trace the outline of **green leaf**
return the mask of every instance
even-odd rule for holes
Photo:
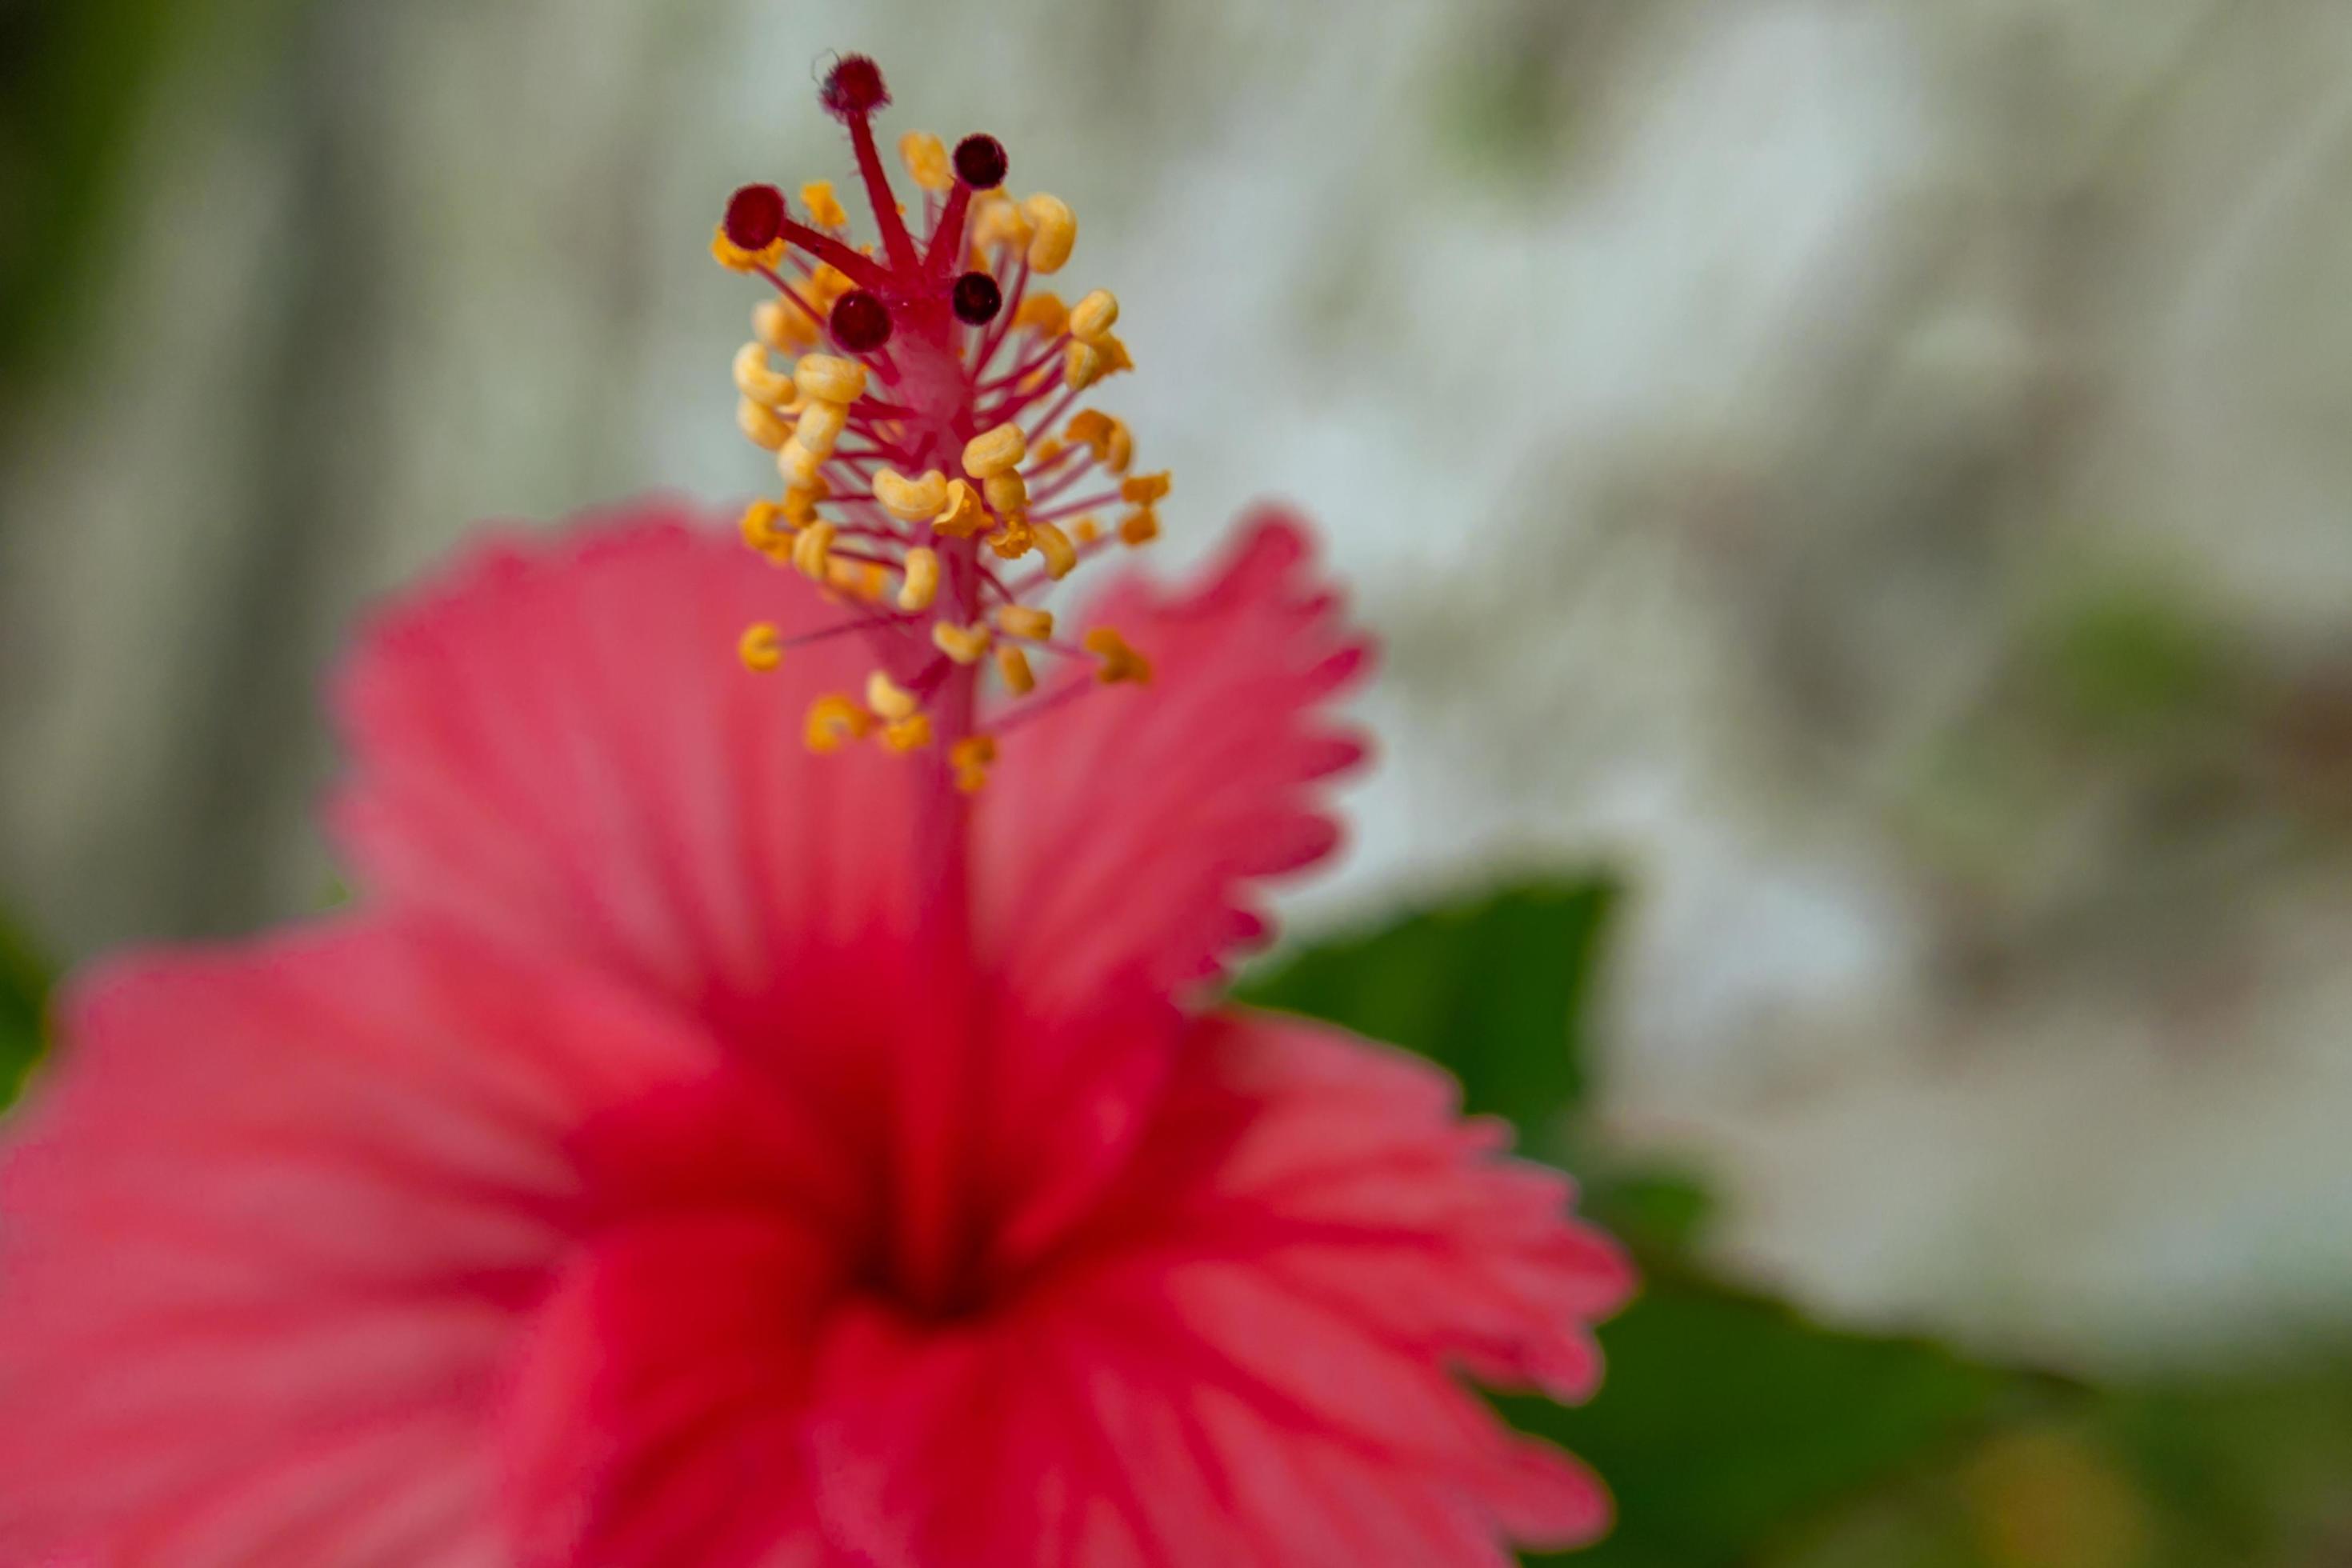
[[[1561,1146],[1562,1119],[1587,1093],[1585,1008],[1601,949],[1601,937],[1620,894],[1610,879],[1590,878],[1535,886],[1427,909],[1375,931],[1313,946],[1244,978],[1235,994],[1242,1001],[1313,1016],[1430,1057],[1461,1078],[1468,1112],[1505,1116],[1519,1127],[1525,1149],[1552,1154]]]
[[[1580,1173],[1581,1213],[1642,1254],[1678,1258],[1688,1253],[1717,1208],[1712,1190],[1703,1179],[1687,1171],[1577,1153],[1571,1142],[1570,1155],[1561,1163]]]
[[[1528,1559],[1597,1568],[1711,1568],[1747,1562],[1755,1551],[1839,1503],[1902,1475],[1927,1458],[1969,1442],[2005,1409],[2031,1403],[2031,1381],[1972,1363],[1927,1342],[1830,1331],[1786,1307],[1652,1258],[1642,1299],[1599,1333],[1609,1368],[1600,1397],[1579,1409],[1519,1397],[1500,1402],[1514,1424],[1562,1444],[1603,1475],[1619,1502],[1619,1523],[1608,1540],[1584,1553]]]

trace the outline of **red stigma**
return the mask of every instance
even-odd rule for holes
[[[891,337],[894,324],[888,309],[877,296],[863,289],[847,291],[833,307],[829,323],[831,332],[839,345],[854,353],[866,353],[881,348]]]
[[[1007,155],[1002,143],[995,137],[983,133],[973,133],[959,142],[953,154],[953,165],[961,182],[978,190],[994,189],[1003,184],[1008,170]]]
[[[779,237],[786,214],[785,197],[774,185],[761,184],[746,185],[734,192],[726,205],[723,225],[729,241],[745,250],[757,252],[764,249]]]
[[[994,319],[1003,304],[1002,291],[994,278],[984,272],[968,271],[958,278],[951,291],[952,310],[958,320],[969,325],[983,325]]]
[[[879,66],[870,57],[854,54],[841,58],[827,75],[819,94],[822,106],[834,116],[845,121],[870,114],[891,102]]]

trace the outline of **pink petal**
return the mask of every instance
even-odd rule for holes
[[[385,929],[341,927],[224,955],[149,958],[80,988],[66,1016],[63,1051],[0,1165],[6,1289],[0,1312],[0,1553],[13,1562],[79,1550],[104,1561],[310,1564],[496,1561],[483,1418],[510,1337],[566,1242],[583,1182],[564,1146],[572,1130],[651,1083],[700,1068],[706,1048],[588,977],[515,976],[461,948]]]
[[[1459,1381],[1464,1373],[1582,1391],[1596,1370],[1588,1329],[1625,1298],[1631,1277],[1615,1249],[1566,1215],[1567,1185],[1556,1176],[1496,1157],[1486,1131],[1456,1120],[1448,1080],[1413,1059],[1301,1023],[1237,1014],[1195,1026],[1130,1168],[996,1308],[970,1322],[919,1322],[875,1307],[845,1317],[821,1354],[810,1440],[813,1484],[825,1530],[845,1549],[889,1568],[1225,1564],[1507,1568],[1509,1546],[1567,1547],[1594,1539],[1610,1520],[1606,1492],[1574,1459],[1510,1432]]]
[[[745,626],[769,620],[787,637],[852,616],[680,505],[656,503],[551,531],[488,538],[442,576],[388,608],[364,638],[336,691],[354,763],[332,816],[371,894],[525,949],[560,953],[661,989],[744,1039],[769,1035],[839,956],[883,938],[905,950],[922,914],[908,870],[915,767],[870,747],[817,758],[803,745],[804,710],[823,691],[860,689],[873,656],[862,633],[789,651],[780,671],[752,675],[734,651]]]
[[[1154,666],[1150,685],[1101,689],[1011,734],[979,811],[980,931],[997,944],[1009,986],[1039,1012],[1077,1007],[1101,990],[1129,982],[1159,994],[1213,973],[1232,946],[1262,936],[1265,922],[1251,903],[1259,879],[1305,869],[1338,843],[1319,782],[1361,755],[1328,708],[1368,667],[1366,645],[1343,621],[1299,525],[1271,512],[1252,521],[1223,565],[1201,583],[1171,594],[1132,577],[1112,589],[1090,618],[1117,627]]]
[[[1214,1170],[1186,1173],[1182,1188],[1152,1173],[1160,1150],[1148,1148],[1137,1164],[1138,1202],[1167,1204],[1167,1223],[1182,1234],[1207,1233],[1253,1255],[1284,1288],[1307,1300],[1328,1301],[1412,1353],[1444,1357],[1494,1383],[1531,1385],[1571,1402],[1588,1396],[1600,1369],[1587,1330],[1625,1302],[1634,1284],[1629,1263],[1608,1237],[1565,1216],[1572,1188],[1558,1173],[1496,1157],[1483,1126],[1453,1117],[1454,1084],[1444,1073],[1412,1056],[1295,1020],[1242,1012],[1202,1022],[1187,1051],[1193,1070],[1171,1093],[1160,1140],[1169,1149],[1218,1148]]]
[[[890,1568],[1187,1568],[1201,1563],[1244,1568],[1508,1568],[1507,1540],[1567,1545],[1591,1538],[1606,1519],[1606,1497],[1573,1461],[1506,1435],[1463,1394],[1453,1395],[1482,1425],[1445,1445],[1397,1426],[1397,1440],[1370,1438],[1292,1403],[1167,1327],[1136,1295],[1078,1291],[967,1325],[932,1328],[875,1313],[835,1337],[825,1355],[808,1444],[811,1479],[824,1531],[853,1562]],[[1244,1325],[1278,1354],[1307,1351],[1270,1321]],[[1385,1363],[1356,1356],[1349,1370],[1382,1379]],[[1414,1414],[1409,1405],[1383,1412],[1401,1424]]]
[[[602,1568],[817,1568],[838,1561],[817,1531],[803,1474],[800,1431],[819,1315],[839,1284],[830,1249],[778,1215],[737,1213],[661,1221],[609,1234],[573,1264],[534,1320],[504,1422],[508,1510],[517,1522],[520,1562],[549,1566],[592,1563]]]
[[[824,1352],[808,1450],[819,1511],[827,1532],[855,1562],[881,1568],[1171,1568],[1181,1563],[1244,1563],[1247,1559],[1202,1550],[1232,1529],[1213,1513],[1180,1522],[1181,1544],[1162,1541],[1139,1494],[1126,1457],[1106,1451],[1102,1428],[1067,1404],[1068,1351],[1055,1323],[1037,1318],[987,1319],[967,1326],[930,1328],[873,1308],[841,1323]]]

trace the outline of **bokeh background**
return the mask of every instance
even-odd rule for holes
[[[321,908],[336,883],[307,809],[334,765],[317,689],[355,614],[487,517],[541,517],[659,487],[726,500],[760,485],[765,464],[735,436],[727,365],[751,300],[704,248],[732,185],[845,173],[810,84],[830,48],[878,54],[900,103],[887,128],[1002,135],[1020,189],[1052,188],[1079,212],[1078,287],[1114,286],[1141,374],[1113,384],[1148,466],[1175,468],[1169,561],[1203,553],[1241,502],[1272,492],[1310,507],[1388,652],[1368,717],[1385,760],[1350,795],[1350,858],[1293,903],[1292,948],[1247,982],[1262,994],[1430,1049],[1571,1169],[1649,1265],[1651,1294],[1611,1332],[1617,1371],[1599,1405],[1553,1423],[1615,1481],[1625,1519],[1592,1564],[2112,1568],[2352,1563],[2352,8],[2339,0],[0,0],[0,1033],[29,1053],[49,976],[121,942],[230,934]]]

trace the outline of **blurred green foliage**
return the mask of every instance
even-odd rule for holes
[[[2177,1387],[2102,1390],[2035,1371],[1998,1367],[1920,1340],[1833,1329],[1715,1275],[1692,1249],[1711,1204],[1703,1180],[1628,1161],[1590,1125],[1595,1028],[1590,1007],[1622,892],[1612,880],[1549,882],[1416,910],[1389,924],[1295,952],[1244,978],[1239,998],[1321,1018],[1420,1052],[1457,1072],[1469,1110],[1510,1117],[1526,1150],[1578,1173],[1587,1212],[1629,1244],[1643,1271],[1643,1295],[1599,1333],[1610,1368],[1601,1396],[1578,1410],[1515,1396],[1498,1402],[1513,1421],[1577,1451],[1607,1479],[1620,1504],[1617,1529],[1589,1552],[1538,1561],[1624,1568],[2319,1568],[2352,1558],[2352,1369]]]
[[[2099,582],[2052,607],[2031,643],[2035,689],[2050,692],[2060,707],[2057,717],[2071,728],[2120,740],[2144,739],[2168,733],[2186,722],[2214,718],[2238,692],[2241,673],[2223,637],[2200,614],[2195,595],[2150,579]]]
[[[1595,117],[1605,119],[1613,89],[1622,87],[1612,68],[1650,15],[1642,0],[1544,0],[1538,4],[1465,9],[1447,31],[1445,47],[1433,55],[1427,118],[1433,143],[1455,177],[1514,195],[1546,186],[1576,162]]]
[[[1572,1411],[1528,1399],[1504,1402],[1515,1421],[1578,1452],[1607,1478],[1619,1500],[1620,1526],[1608,1541],[1574,1560],[1599,1568],[1701,1568],[1736,1563],[1817,1513],[1976,1435],[1994,1412],[2030,1395],[2027,1381],[1973,1365],[1926,1343],[1831,1331],[1775,1303],[1729,1288],[1655,1257],[1645,1258],[1643,1297],[1600,1334],[1611,1372],[1603,1397]]]
[[[48,969],[35,954],[30,943],[5,917],[0,917],[0,1110],[15,1101],[26,1074],[41,1054],[45,1035],[45,1012],[49,984]]]
[[[2147,1561],[2168,1568],[2203,1568],[2209,1564],[2333,1564],[2352,1562],[2352,1359],[2302,1357],[2260,1374],[2116,1391],[2084,1415],[2081,1438],[2111,1459],[2137,1490],[2158,1543]]]
[[[105,290],[135,150],[160,87],[173,66],[233,26],[271,22],[295,13],[305,0],[7,0],[0,5],[0,416],[5,416],[71,344]]]
[[[68,332],[87,296],[81,290],[120,181],[148,81],[167,52],[173,5],[169,0],[82,0],[78,4],[16,4],[0,12],[0,201],[8,216],[0,231],[0,385],[11,391]]]
[[[1772,1568],[2333,1568],[2352,1559],[2352,1363],[2317,1357],[2270,1372],[2081,1392],[2034,1416],[1998,1424],[1980,1440],[1885,1488],[1859,1494],[1759,1561]]]

